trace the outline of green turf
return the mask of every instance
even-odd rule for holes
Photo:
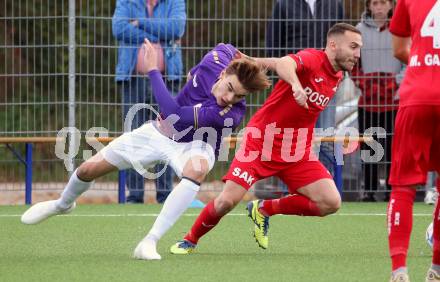
[[[245,215],[228,216],[211,232],[200,241],[196,253],[188,256],[169,255],[169,246],[182,237],[191,225],[200,209],[190,209],[187,213],[160,242],[158,251],[162,254],[162,261],[139,261],[130,258],[133,250],[152,225],[154,217],[146,215],[159,212],[160,205],[96,205],[92,206],[80,205],[71,216],[55,217],[39,225],[25,226],[20,223],[19,216],[27,207],[21,206],[0,206],[0,281],[254,281],[351,281],[389,281],[390,261],[388,257],[385,213],[386,205],[382,203],[372,204],[346,203],[338,214],[324,218],[310,218],[279,216],[271,218],[269,249],[265,250],[259,249],[251,236],[252,224]],[[416,203],[413,233],[408,261],[411,280],[422,282],[431,258],[430,250],[425,243],[424,236],[433,207]],[[232,214],[244,214],[244,206],[239,206]],[[368,212],[372,215],[358,215]]]

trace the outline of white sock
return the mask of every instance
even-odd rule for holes
[[[432,269],[438,273],[440,273],[440,265],[435,264],[431,264],[431,269]]]
[[[408,273],[407,267],[400,267],[393,271],[392,272],[393,277],[401,273]]]
[[[62,209],[66,209],[69,208],[78,197],[87,190],[88,190],[93,183],[93,181],[91,182],[87,182],[80,180],[77,176],[76,171],[78,170],[75,170],[72,174],[65,188],[57,202],[57,206]]]
[[[148,239],[157,242],[174,224],[177,220],[185,211],[194,199],[195,199],[196,195],[200,188],[200,186],[191,181],[187,179],[182,179],[178,185],[174,188],[165,201],[162,209],[151,229],[145,239]]]

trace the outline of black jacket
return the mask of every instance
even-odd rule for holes
[[[268,25],[266,37],[267,56],[280,57],[290,53],[295,53],[301,49],[310,48],[324,48],[326,43],[326,34],[330,27],[344,18],[342,4],[340,0],[316,0],[315,5],[315,11],[313,16],[309,5],[305,0],[277,0],[273,10],[272,19],[268,21]]]

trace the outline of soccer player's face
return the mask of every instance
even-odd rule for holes
[[[343,36],[338,36],[335,40],[335,61],[339,69],[345,71],[351,71],[356,63],[357,63],[360,57],[360,50],[362,46],[362,39],[361,35],[350,31],[346,31]]]
[[[216,82],[212,88],[212,93],[215,97],[218,105],[223,107],[229,105],[234,104],[244,99],[247,93],[243,86],[239,81],[236,75],[229,75],[223,72],[220,77],[218,81]]]

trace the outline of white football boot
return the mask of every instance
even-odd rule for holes
[[[76,203],[74,202],[71,207],[66,209],[62,209],[57,206],[57,200],[52,200],[50,201],[46,201],[38,203],[29,208],[22,216],[21,219],[22,223],[27,224],[35,224],[39,223],[52,216],[62,214],[68,214],[76,207]]]
[[[148,239],[143,239],[137,246],[134,251],[133,257],[136,259],[145,260],[161,260],[161,255],[157,252],[156,248],[156,244],[157,243],[152,240]]]

